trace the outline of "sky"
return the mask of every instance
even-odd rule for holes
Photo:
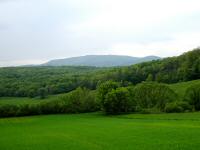
[[[163,57],[176,56],[200,46],[200,0],[0,0],[0,66],[12,66],[28,64],[39,64],[52,59],[65,58],[86,55],[106,55],[110,54],[117,55],[126,55],[140,57],[151,55]]]

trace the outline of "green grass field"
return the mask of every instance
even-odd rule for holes
[[[47,101],[47,99],[41,100],[42,99],[32,98],[26,98],[12,97],[1,97],[0,100],[0,105],[9,104],[14,104],[18,105],[23,104],[34,104],[39,103],[43,101]]]
[[[88,114],[58,115],[38,116],[0,119],[0,150],[60,150],[64,149],[69,150],[199,150],[200,146],[200,113],[169,114],[135,114],[116,116],[105,116],[99,113],[92,113]]]
[[[17,104],[15,105],[26,104],[35,104],[43,102],[52,101],[50,100],[55,100],[57,96],[61,96],[65,94],[60,94],[58,95],[53,95],[46,97],[48,98],[43,99],[37,98],[21,97],[0,97],[0,105],[9,104],[15,104],[13,105]]]

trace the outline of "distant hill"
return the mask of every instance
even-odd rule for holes
[[[69,58],[52,60],[42,65],[47,66],[89,66],[104,67],[121,66],[126,66],[149,61],[160,59],[161,58],[156,56],[138,57],[125,56],[117,55],[85,55],[87,56],[73,57]]]

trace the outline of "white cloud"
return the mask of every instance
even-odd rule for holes
[[[13,60],[5,61],[7,60],[3,61],[0,61],[0,67],[9,66],[17,66],[26,65],[41,64],[47,62],[47,60],[33,60],[30,59],[26,60],[17,60],[11,61]]]
[[[119,54],[136,56],[153,55],[164,56],[162,57],[177,55],[200,45],[199,41],[200,37],[200,0],[41,0],[4,0],[0,5],[0,65],[12,64],[37,63],[37,60],[60,58],[89,54]]]
[[[152,1],[146,0],[96,0],[100,8],[97,14],[91,18],[89,18],[77,25],[73,25],[70,29],[76,31],[82,32],[87,34],[88,32],[93,31],[100,32],[105,31],[110,33],[114,32],[118,32],[137,33],[150,27],[156,25],[161,24],[172,18],[176,17],[180,15],[186,15],[192,13],[199,12],[200,8],[200,1],[194,0],[189,0],[191,1],[185,0],[182,1],[178,0],[170,0],[166,1],[162,0],[150,0]]]
[[[162,41],[147,43],[118,43],[113,45],[110,49],[110,52],[111,50],[113,54],[122,55],[126,55],[137,56],[141,57],[145,55],[155,55],[163,57],[172,56],[176,56],[181,54],[184,52],[191,50],[196,47],[200,46],[200,40],[199,42],[200,36],[200,31],[199,33],[195,33],[193,32],[191,33],[183,33],[175,35],[172,35],[173,39],[173,40],[166,41]]]

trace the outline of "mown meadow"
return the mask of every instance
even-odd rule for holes
[[[73,150],[127,150],[153,150],[157,149],[162,150],[199,150],[200,144],[199,138],[200,132],[200,112],[195,113],[163,114],[135,114],[115,116],[106,116],[100,113],[77,114],[67,115],[59,115],[37,116],[28,117],[8,118],[0,119],[0,149],[5,150],[58,150],[62,149]]]

